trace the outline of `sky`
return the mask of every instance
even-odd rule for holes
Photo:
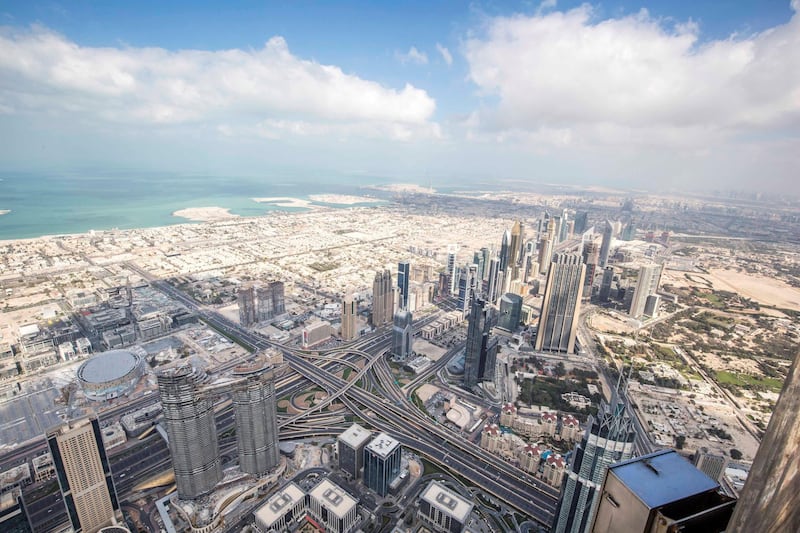
[[[286,171],[307,177],[337,175],[367,182],[375,176],[422,184],[501,183],[505,180],[624,187],[651,190],[760,190],[800,195],[800,0],[683,1],[537,2],[474,1],[318,2],[11,2],[0,0],[0,172],[182,172],[226,176],[270,176]]]

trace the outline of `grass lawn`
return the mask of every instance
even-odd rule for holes
[[[760,387],[775,392],[780,392],[783,384],[782,380],[776,378],[758,377],[745,374],[741,374],[724,371],[720,371],[716,372],[716,380],[721,384],[728,384],[741,387],[745,387],[749,386],[756,387]]]

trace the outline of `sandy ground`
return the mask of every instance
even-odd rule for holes
[[[440,390],[439,388],[430,384],[424,384],[418,388],[416,392],[421,401],[424,403]]]
[[[695,354],[699,357],[702,356],[703,360],[708,366],[717,371],[727,371],[744,373],[758,376],[762,376],[763,374],[755,360],[733,357],[728,363],[716,354],[705,352]]]
[[[800,289],[792,287],[780,280],[727,269],[715,269],[710,271],[709,278],[717,289],[732,291],[763,304],[800,311]]]
[[[419,354],[423,354],[433,361],[438,361],[441,356],[446,353],[446,349],[434,345],[423,339],[418,338],[414,339],[414,343],[413,347],[415,352]]]
[[[589,318],[589,327],[596,331],[621,334],[631,334],[634,332],[634,328],[630,325],[629,320],[616,317],[603,312],[593,313]]]
[[[316,208],[310,201],[296,198],[286,197],[263,197],[261,198],[252,198],[252,200],[258,203],[265,203],[275,205],[280,207],[299,208],[312,209]]]
[[[212,206],[210,207],[203,207],[189,208],[176,211],[172,213],[173,216],[183,218],[194,221],[209,222],[238,218],[238,215],[233,214],[226,208]]]
[[[350,205],[362,203],[379,203],[383,201],[372,198],[349,195],[333,194],[318,194],[309,196],[310,201],[344,205]]]

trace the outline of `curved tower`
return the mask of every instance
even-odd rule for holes
[[[189,364],[185,362],[178,365],[165,368],[157,372],[157,378],[165,425],[169,440],[168,444],[173,465],[178,494],[181,499],[195,499],[210,492],[220,480],[222,476],[212,398],[198,388],[203,375]]]
[[[277,465],[279,458],[277,418],[274,378],[274,370],[264,361],[259,361],[251,365],[236,367],[233,374],[236,379],[231,388],[234,402],[240,468],[244,472],[256,475],[265,474]]]

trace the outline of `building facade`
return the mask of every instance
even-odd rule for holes
[[[402,309],[408,309],[409,299],[409,288],[411,272],[411,267],[410,262],[406,260],[398,263],[397,285],[399,300],[399,307]]]
[[[508,332],[513,332],[517,330],[521,320],[522,307],[523,301],[522,297],[517,294],[507,293],[500,299],[499,313],[497,327]]]
[[[364,482],[366,486],[381,496],[386,496],[389,490],[389,486],[393,479],[400,473],[401,459],[401,446],[399,442],[385,433],[381,433],[369,442],[364,449]]]
[[[388,324],[392,319],[394,312],[394,290],[392,284],[392,273],[387,269],[383,271],[377,271],[373,283],[373,294],[372,323],[373,327],[379,327]]]
[[[536,351],[547,351],[567,353],[574,353],[583,284],[585,277],[585,267],[580,256],[576,254],[566,254],[562,253],[556,255],[548,272],[535,346]]]
[[[341,337],[343,341],[350,341],[357,338],[356,319],[358,309],[357,302],[352,294],[348,294],[342,299],[341,320]]]
[[[648,297],[656,293],[660,279],[662,270],[662,265],[655,264],[640,266],[637,282],[630,309],[630,316],[637,319],[644,315]]]
[[[201,372],[184,361],[177,365],[163,368],[157,372],[158,385],[169,447],[179,498],[189,500],[196,499],[210,492],[222,478],[221,465],[213,406],[213,399],[198,387],[202,378]]]
[[[616,390],[610,404],[602,403],[596,417],[591,417],[581,442],[577,444],[572,455],[572,463],[562,486],[561,496],[555,515],[554,533],[585,533],[592,523],[595,504],[608,467],[615,463],[629,459],[633,456],[635,433],[632,420],[626,409],[625,403]]]
[[[471,502],[449,489],[437,480],[430,482],[420,495],[418,517],[427,525],[437,532],[442,533],[461,533],[467,525],[474,506]]]
[[[235,413],[236,429],[240,468],[244,472],[256,475],[264,475],[277,466],[279,460],[277,414],[274,379],[274,370],[264,361],[251,365],[237,367],[232,375],[236,380],[231,387]]]
[[[257,322],[256,293],[254,286],[249,284],[239,289],[237,299],[238,303],[239,317],[240,324],[244,327],[249,327],[253,325]]]
[[[392,332],[392,344],[391,353],[393,358],[397,361],[405,361],[409,359],[413,352],[413,318],[411,312],[401,309],[395,313],[394,318]]]
[[[97,418],[93,417],[75,421],[49,431],[46,438],[53,461],[64,504],[73,530],[77,533],[95,533],[104,527],[116,524],[121,515],[116,493]]]
[[[464,384],[468,389],[475,386],[481,381],[493,379],[497,348],[497,338],[492,335],[492,330],[496,324],[496,314],[494,308],[483,299],[478,298],[472,304],[467,332],[467,340],[465,350],[465,363]]]
[[[363,466],[364,448],[372,436],[371,432],[367,430],[355,422],[351,427],[337,437],[337,451],[339,468],[344,472],[348,474],[351,479],[355,480],[359,479],[361,470]]]

